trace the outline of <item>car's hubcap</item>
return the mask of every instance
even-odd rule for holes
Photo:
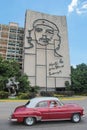
[[[28,125],[32,125],[34,123],[34,119],[31,117],[30,117],[26,119],[26,124]]]
[[[74,122],[79,122],[80,118],[78,114],[75,114],[73,117]]]

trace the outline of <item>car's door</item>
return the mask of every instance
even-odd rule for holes
[[[49,118],[50,119],[60,119],[64,118],[64,114],[65,110],[61,107],[63,106],[56,106],[58,107],[53,107],[49,108],[49,116],[48,114]]]
[[[53,105],[52,107],[52,104],[50,108],[49,106],[49,110],[48,115],[49,119],[56,119],[54,120],[59,119],[65,119],[67,115],[66,110],[67,112],[66,108],[59,104],[55,105]]]
[[[42,120],[47,120],[48,118],[48,110],[49,112],[48,102],[46,101],[42,101],[38,103],[35,108],[36,110],[37,111],[41,113]]]

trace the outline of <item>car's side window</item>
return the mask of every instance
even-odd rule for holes
[[[35,106],[38,107],[48,107],[48,102],[44,101],[40,102]]]
[[[50,103],[50,107],[54,107],[58,106],[58,102],[54,101],[51,101]]]

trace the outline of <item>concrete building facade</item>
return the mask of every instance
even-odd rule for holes
[[[38,12],[28,10],[26,11],[25,20],[25,24],[24,47],[24,63],[23,67],[24,73],[26,73],[28,76],[32,86],[40,86],[41,90],[56,90],[61,88],[61,89],[65,88],[65,82],[68,81],[70,82],[70,65],[69,52],[68,39],[67,28],[66,17],[64,16],[58,16],[50,15]]]

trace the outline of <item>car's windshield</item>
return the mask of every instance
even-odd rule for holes
[[[65,104],[63,102],[59,101],[57,102],[61,105],[59,106],[63,106]]]

